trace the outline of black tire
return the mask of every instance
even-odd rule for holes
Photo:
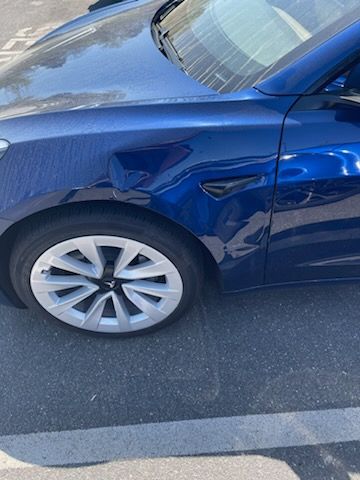
[[[180,235],[178,229],[161,220],[156,219],[144,212],[128,209],[110,209],[106,206],[76,206],[66,211],[56,211],[44,215],[34,224],[30,223],[24,227],[18,236],[10,257],[10,275],[15,291],[23,303],[30,309],[69,328],[95,335],[130,336],[151,332],[168,325],[180,318],[194,303],[202,283],[203,271],[203,261],[202,252],[195,241],[188,234]],[[46,250],[63,241],[73,238],[88,235],[111,235],[123,237],[142,242],[157,250],[168,258],[176,267],[183,281],[183,294],[181,300],[176,309],[165,320],[151,327],[129,333],[119,333],[113,334],[92,332],[71,326],[52,316],[40,305],[34,296],[30,284],[31,269],[37,260]]]

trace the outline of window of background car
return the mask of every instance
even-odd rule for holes
[[[172,10],[165,11],[158,20],[158,24],[185,71],[192,77],[209,87],[222,93],[234,92],[257,83],[289,64],[357,20],[356,9],[359,5],[358,0],[184,0]]]

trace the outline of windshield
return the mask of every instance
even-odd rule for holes
[[[172,54],[167,56],[173,60],[175,53],[177,61],[188,74],[203,84],[220,92],[225,93],[237,91],[245,87],[253,85],[289,64],[357,20],[359,0],[183,0],[174,8],[164,12],[157,24],[164,41],[162,45],[165,55],[170,48]]]

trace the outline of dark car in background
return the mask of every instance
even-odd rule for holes
[[[107,7],[127,0],[99,0],[89,6],[89,11],[92,12],[101,8]]]

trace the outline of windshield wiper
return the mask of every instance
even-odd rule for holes
[[[172,62],[184,71],[185,69],[183,64],[182,59],[174,47],[168,36],[168,30],[163,30],[159,24],[154,24],[153,30],[154,32],[154,37],[157,45],[162,54]]]
[[[157,16],[159,21],[161,22],[162,20],[178,6],[186,0],[172,0],[172,1],[168,3],[160,9]]]
[[[185,68],[183,64],[183,60],[177,51],[169,38],[169,30],[162,27],[162,22],[166,16],[185,0],[175,0],[162,9],[159,13],[153,23],[153,35],[157,46],[163,55],[185,72]]]

